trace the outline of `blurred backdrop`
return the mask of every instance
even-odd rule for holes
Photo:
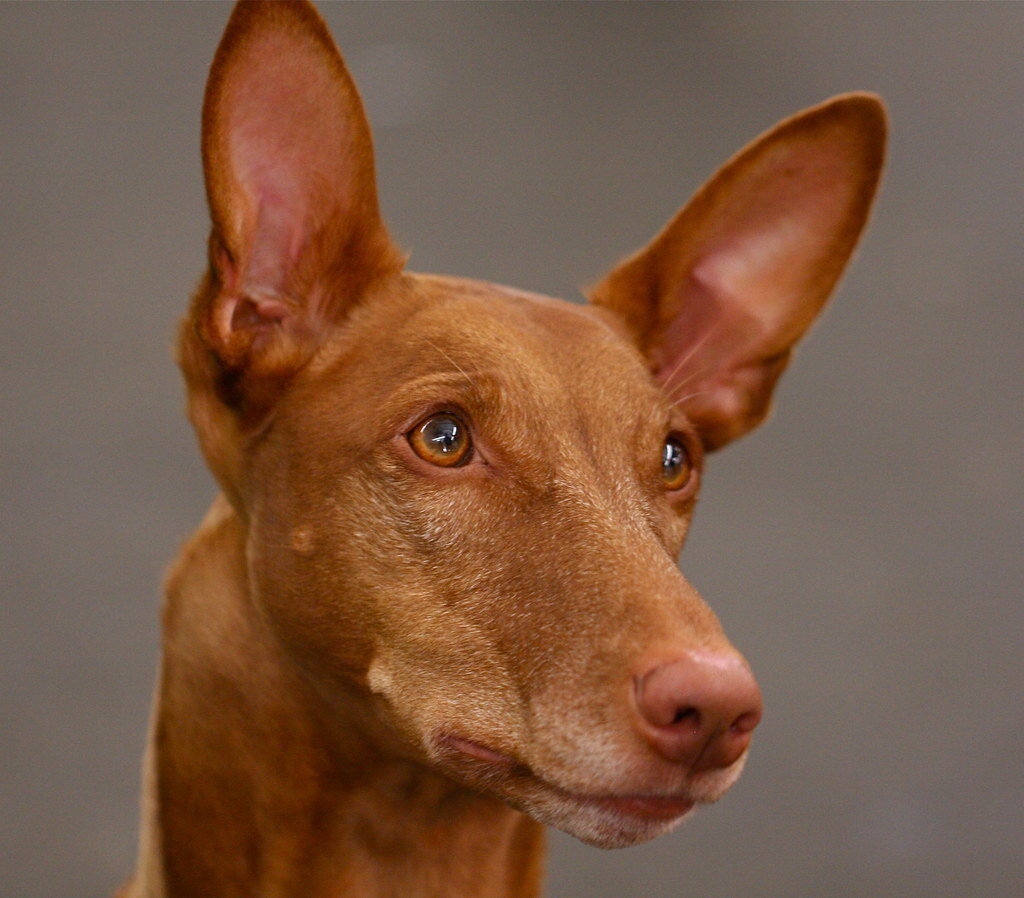
[[[776,416],[764,429],[713,458],[684,565],[752,663],[766,694],[767,714],[744,778],[726,798],[672,835],[640,848],[605,853],[553,833],[548,892],[554,896],[998,896],[1018,894],[1024,879],[1024,722],[1022,718],[1022,289],[1024,285],[1024,4],[386,4],[329,4],[323,10],[364,94],[376,136],[383,212],[416,268],[480,277],[566,297],[651,236],[728,154],[785,115],[850,88],[879,91],[891,107],[893,139],[889,166],[872,226],[833,303],[782,382]],[[0,630],[0,893],[8,898],[71,898],[106,895],[133,866],[139,769],[157,653],[160,573],[214,494],[186,423],[171,347],[176,322],[203,264],[206,223],[198,150],[199,110],[206,71],[229,9],[219,4],[32,5],[0,4],[2,539]]]

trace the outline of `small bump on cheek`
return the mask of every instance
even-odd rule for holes
[[[292,530],[290,536],[290,544],[292,549],[297,553],[301,555],[307,555],[311,553],[315,546],[315,535],[313,529],[307,525],[301,525]]]

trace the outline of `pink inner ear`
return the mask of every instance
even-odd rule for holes
[[[266,294],[284,296],[287,290],[289,277],[298,261],[302,247],[302,232],[296,219],[296,212],[288,207],[288,202],[272,187],[262,195],[257,208],[255,226],[252,233],[251,244],[241,276],[239,290],[248,295]]]
[[[697,260],[691,265],[690,276],[719,304],[757,322],[777,350],[798,337],[807,327],[832,285],[832,272],[845,261],[846,254],[832,262],[846,236],[842,226],[859,186],[851,174],[855,164],[852,153],[842,145],[823,147],[820,142],[792,139],[770,148],[734,185],[698,240]]]
[[[806,330],[831,288],[830,257],[856,188],[849,175],[850,162],[842,151],[828,152],[818,144],[787,143],[772,148],[717,198],[718,203],[693,236],[692,255],[682,257],[683,268],[669,280],[679,284],[665,309],[669,316],[653,355],[656,376],[677,400],[686,393],[686,383],[697,389],[710,390],[712,381],[725,384],[737,369],[780,354]]]
[[[333,221],[340,228],[354,224],[346,219],[372,185],[369,139],[358,103],[344,70],[332,51],[306,33],[279,28],[247,34],[226,72],[218,101],[214,138],[222,151],[217,156],[227,175],[226,189],[213,199],[223,209],[230,245],[240,268],[240,286],[245,290],[267,294],[285,291],[302,253],[319,231]]]
[[[742,364],[744,351],[758,342],[765,329],[757,318],[745,312],[742,306],[720,299],[694,272],[687,278],[678,296],[679,312],[664,328],[661,339],[652,350],[653,375],[674,402],[684,403],[691,395],[712,390],[714,381],[727,379],[732,364]]]

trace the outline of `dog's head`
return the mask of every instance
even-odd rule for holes
[[[180,349],[194,423],[209,463],[248,528],[252,594],[288,655],[322,691],[361,704],[394,735],[389,745],[596,845],[623,846],[659,834],[697,803],[716,800],[738,776],[761,706],[756,684],[713,614],[674,566],[698,495],[703,455],[754,427],[766,415],[774,382],[835,284],[865,222],[880,170],[885,126],[880,103],[866,94],[840,97],[789,119],[732,158],[647,247],[612,270],[582,306],[475,281],[409,274],[378,213],[370,136],[358,94],[321,20],[307,3],[239,3],[212,66],[204,110],[203,151],[211,216],[210,267],[182,330]]]

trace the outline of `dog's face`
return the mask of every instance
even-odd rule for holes
[[[636,730],[630,693],[635,668],[654,643],[729,648],[712,614],[674,567],[699,483],[700,441],[688,420],[658,391],[638,351],[596,310],[450,279],[403,277],[378,298],[294,381],[252,459],[252,555],[259,598],[290,648],[324,681],[353,677],[374,695],[397,730],[447,772],[499,796],[568,831],[603,844],[621,844],[655,833],[676,819],[617,816],[575,796],[690,793],[713,800],[733,777],[712,771],[692,778],[686,768],[657,757]],[[665,469],[665,444],[682,447],[683,465]],[[469,741],[501,757],[463,752],[452,739]],[[423,448],[424,430],[454,447]]]
[[[358,696],[396,737],[386,748],[413,756],[587,841],[610,848],[650,838],[678,822],[695,803],[716,800],[740,774],[751,728],[720,726],[693,752],[669,732],[687,721],[657,721],[641,685],[683,655],[717,671],[751,702],[752,679],[712,613],[675,567],[697,496],[703,454],[753,427],[767,412],[773,383],[834,284],[863,225],[879,170],[884,127],[877,101],[863,96],[843,97],[782,124],[727,165],[650,246],[622,264],[592,291],[592,305],[577,305],[482,283],[406,273],[377,213],[369,134],[355,90],[321,22],[310,7],[239,5],[215,60],[204,112],[204,155],[213,223],[210,271],[183,330],[181,354],[195,424],[210,464],[248,523],[252,592],[287,651],[325,695]],[[727,723],[743,718],[734,695]]]

